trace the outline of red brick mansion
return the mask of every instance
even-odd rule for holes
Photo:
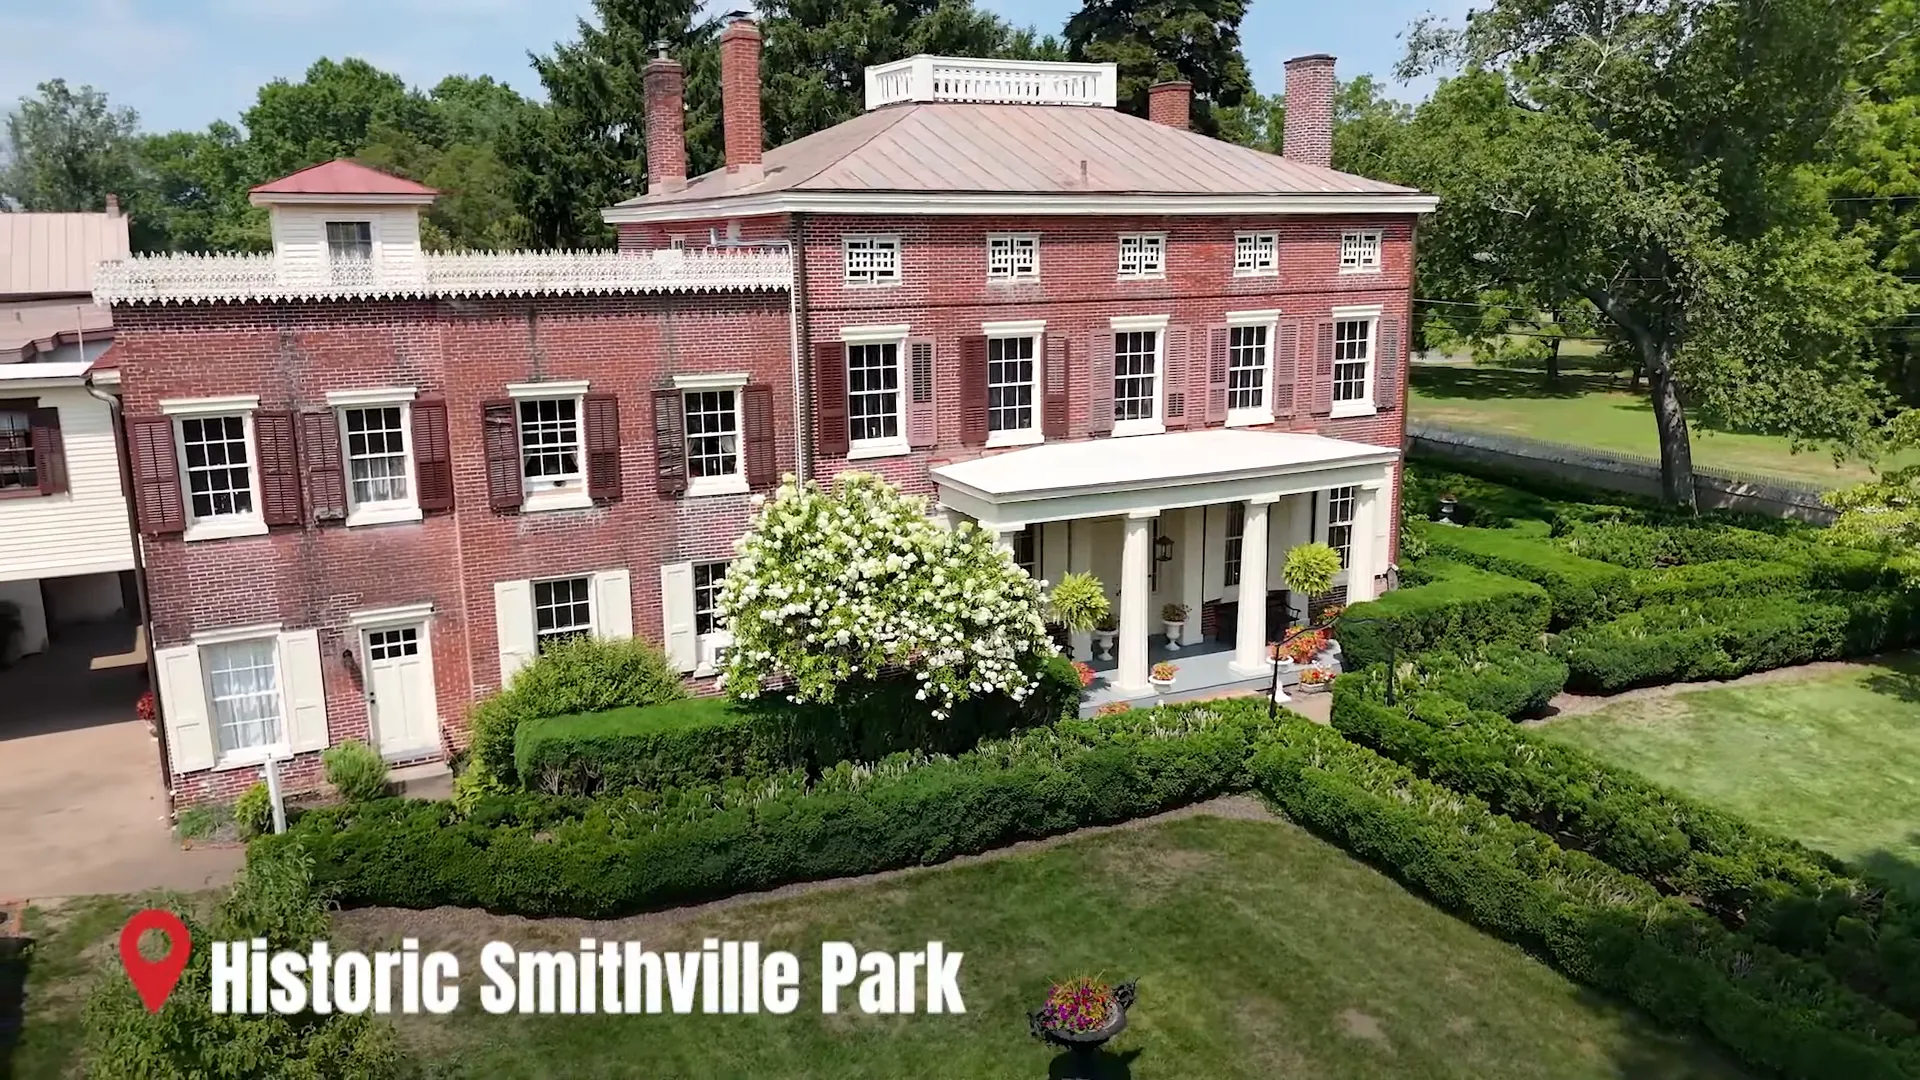
[[[272,218],[272,254],[138,257],[101,268],[96,296],[112,306],[166,753],[181,803],[250,786],[272,753],[296,786],[314,777],[318,749],[363,737],[395,763],[437,760],[466,742],[466,711],[554,640],[578,634],[656,639],[690,679],[705,679],[728,636],[713,601],[757,493],[780,480],[867,469],[995,532],[1037,578],[1091,570],[1118,599],[1119,643],[1110,683],[1142,696],[1163,603],[1191,608],[1179,645],[1230,642],[1236,672],[1265,671],[1265,641],[1303,601],[1285,594],[1278,565],[1290,545],[1321,538],[1344,553],[1346,598],[1375,596],[1394,556],[1414,225],[1432,197],[1330,169],[1333,59],[1315,55],[1290,62],[1284,158],[1189,132],[1187,85],[1156,86],[1149,120],[1116,112],[1112,66],[915,57],[868,70],[863,116],[763,153],[757,28],[741,20],[722,34],[726,166],[686,177],[680,64],[661,58],[646,67],[649,190],[603,212],[621,236],[618,252],[438,253],[422,250],[418,217],[435,192],[343,161],[323,164],[254,190]]]

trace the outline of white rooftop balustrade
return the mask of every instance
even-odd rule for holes
[[[866,108],[870,110],[905,102],[967,102],[1104,107],[1113,109],[1117,102],[1117,72],[1113,63],[1081,63],[942,57],[922,54],[865,69]]]

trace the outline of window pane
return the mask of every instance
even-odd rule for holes
[[[723,390],[687,392],[684,408],[687,436],[688,475],[692,478],[733,476],[739,473],[738,430],[735,391]]]
[[[1268,349],[1268,326],[1230,327],[1230,340],[1228,382],[1228,407],[1234,410],[1263,408],[1265,404],[1265,389]]]
[[[207,646],[203,652],[209,701],[217,746],[222,753],[274,744],[280,741],[281,700],[277,677],[276,646],[272,639]]]
[[[38,484],[32,450],[30,417],[27,412],[0,412],[0,491],[37,488]]]
[[[696,635],[704,635],[725,629],[725,621],[717,609],[717,600],[729,566],[726,562],[695,563],[693,567]]]
[[[1034,427],[1035,341],[1034,337],[988,338],[988,415],[990,431],[1024,431]]]
[[[576,481],[580,478],[579,449],[578,400],[572,398],[521,400],[519,407],[524,477],[550,484]]]
[[[896,439],[901,433],[898,345],[893,343],[848,346],[849,435],[852,441]]]
[[[348,261],[366,261],[371,259],[371,227],[369,222],[357,221],[353,222],[326,222],[326,229],[330,259],[335,262]]]
[[[535,582],[533,588],[537,644],[542,651],[554,643],[592,633],[592,619],[590,595],[591,583],[589,577],[574,578]]]
[[[253,509],[245,419],[239,416],[221,417],[191,417],[182,419],[180,429],[191,514],[195,520],[224,516],[252,514]]]
[[[1224,585],[1235,586],[1240,583],[1245,521],[1245,504],[1240,502],[1228,503],[1225,533]]]
[[[1115,421],[1138,420],[1153,420],[1157,415],[1157,331],[1136,331],[1115,333]]]
[[[1364,319],[1336,321],[1334,338],[1333,401],[1363,401],[1368,399],[1368,372],[1373,321]]]
[[[1328,495],[1328,544],[1337,550],[1343,568],[1348,565],[1352,539],[1352,524],[1354,512],[1355,492],[1354,487],[1344,487],[1331,490]]]
[[[402,409],[397,406],[348,409],[344,412],[347,441],[346,452],[352,502],[356,505],[404,501],[409,497],[406,438],[402,422]]]

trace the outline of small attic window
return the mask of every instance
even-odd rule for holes
[[[371,223],[366,221],[328,221],[325,226],[327,237],[329,260],[334,263],[359,261],[366,262],[372,260],[372,246]]]

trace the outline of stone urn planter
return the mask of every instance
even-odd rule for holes
[[[1168,651],[1178,651],[1181,647],[1180,640],[1184,630],[1185,621],[1189,613],[1188,608],[1183,604],[1170,603],[1163,605],[1161,612]]]
[[[1150,672],[1149,682],[1158,694],[1167,694],[1174,688],[1177,671],[1177,666],[1164,662],[1154,665]]]
[[[1333,677],[1331,673],[1319,668],[1310,668],[1303,675],[1296,687],[1296,691],[1303,694],[1318,694],[1327,692]]]
[[[1115,643],[1118,635],[1117,629],[1096,628],[1091,632],[1094,646],[1097,652],[1097,658],[1104,661],[1109,661],[1113,659]]]
[[[1095,990],[1105,990],[1110,997],[1104,1022],[1087,1030],[1077,1030],[1059,1023],[1060,1009],[1051,999],[1047,1006],[1029,1013],[1031,1034],[1046,1044],[1065,1050],[1071,1055],[1064,1077],[1079,1080],[1096,1080],[1099,1051],[1105,1044],[1125,1030],[1127,1012],[1136,1000],[1136,982],[1128,981],[1109,989],[1094,983]],[[1056,987],[1050,998],[1058,998],[1063,987]]]

